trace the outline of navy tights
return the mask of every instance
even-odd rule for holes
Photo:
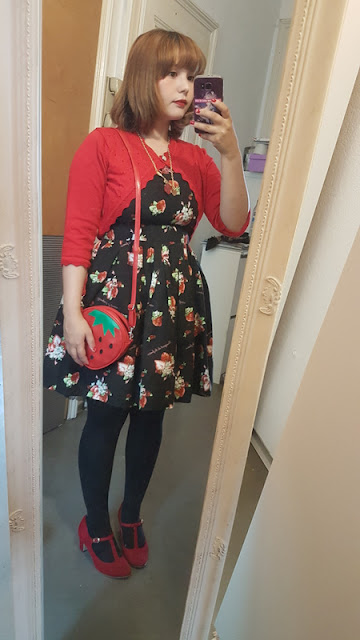
[[[111,533],[108,505],[108,496],[115,452],[120,432],[129,412],[94,400],[89,400],[87,420],[82,433],[79,449],[79,467],[81,484],[87,512],[87,524],[91,537],[104,537]],[[126,443],[125,458],[126,462],[125,477],[125,489],[122,510],[122,522],[133,523],[139,520],[141,504],[148,486],[157,459],[162,437],[162,426],[164,411],[131,411],[129,428]]]

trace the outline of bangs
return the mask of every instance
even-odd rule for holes
[[[189,37],[181,33],[159,29],[153,29],[138,36],[130,50],[124,74],[124,79],[116,96],[110,113],[113,123],[125,131],[147,133],[151,130],[162,109],[158,88],[158,81],[174,69],[185,69],[194,76],[203,74],[206,66],[206,58],[197,44]],[[181,120],[170,121],[169,130],[169,136],[175,139],[179,138],[185,126],[189,123],[193,108],[193,103],[188,109]]]
[[[159,79],[166,76],[174,67],[187,69],[194,75],[198,75],[203,73],[205,68],[206,62],[205,57],[201,50],[193,40],[182,34],[175,32],[164,32],[164,36],[159,45],[157,53]]]

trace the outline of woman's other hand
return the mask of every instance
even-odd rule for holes
[[[95,341],[90,327],[79,309],[80,312],[64,317],[64,334],[66,349],[69,354],[78,365],[83,366],[88,364],[85,348],[86,342],[91,350],[95,351]]]
[[[81,311],[81,298],[85,280],[87,276],[87,269],[83,266],[77,266],[70,264],[63,267],[63,290],[64,334],[66,349],[75,362],[81,366],[88,364],[88,361],[85,350],[86,342],[93,351],[95,348],[95,341],[90,327],[84,318]]]

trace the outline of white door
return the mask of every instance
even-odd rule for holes
[[[168,0],[165,2],[162,0],[143,0],[141,10],[138,34],[154,28],[160,28],[171,30],[179,31],[194,39],[204,53],[208,60],[207,72],[211,72],[213,61],[214,47],[218,25],[192,2],[186,1]]]

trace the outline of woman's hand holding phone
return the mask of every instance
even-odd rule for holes
[[[197,131],[201,135],[202,139],[209,140],[213,144],[220,154],[230,158],[239,154],[239,149],[237,140],[229,110],[225,103],[217,99],[215,99],[214,104],[219,113],[208,108],[204,108],[199,110],[195,110],[195,114],[200,117],[210,120],[212,124],[208,124],[200,121],[193,121]]]
[[[241,155],[238,144],[229,109],[223,101],[222,79],[209,77],[197,76],[194,85],[194,120],[195,130],[202,138],[211,142],[221,155],[221,181],[220,214],[221,218],[228,230],[235,232],[241,231],[245,223],[248,210],[248,197],[244,178]],[[210,96],[208,88],[213,88],[215,95]],[[203,92],[207,92],[206,97]]]

